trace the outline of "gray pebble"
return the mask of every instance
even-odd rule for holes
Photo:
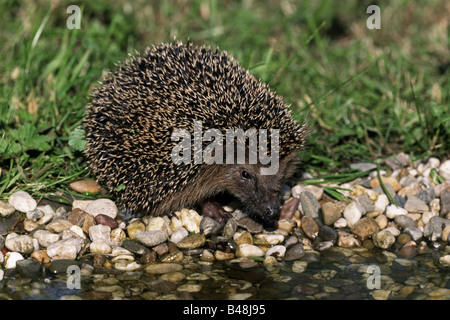
[[[363,195],[356,197],[355,200],[361,207],[363,210],[363,214],[374,210],[372,203],[367,194],[363,194]]]
[[[314,219],[319,218],[319,212],[320,206],[317,200],[314,195],[310,192],[309,191],[305,191],[301,193],[299,198],[301,203],[304,214],[313,218]]]
[[[148,247],[152,247],[164,242],[167,240],[167,235],[164,231],[160,230],[153,230],[149,231],[141,231],[135,234],[134,239],[144,245]]]
[[[450,211],[450,191],[443,191],[442,193],[441,191],[440,198],[441,201],[440,206],[441,206],[440,215],[443,216],[447,215]]]
[[[403,229],[405,229],[409,227],[417,227],[417,222],[415,221],[411,218],[406,215],[399,215],[395,216],[394,220],[397,225]]]
[[[423,233],[425,237],[432,241],[435,241],[441,238],[443,228],[450,225],[450,220],[437,216],[433,216],[425,226]]]
[[[404,229],[404,233],[408,234],[411,236],[412,240],[417,241],[422,238],[423,234],[422,230],[417,227],[408,227]]]
[[[122,243],[122,247],[130,251],[130,252],[135,253],[141,255],[142,255],[150,250],[146,247],[134,241],[126,239]]]
[[[27,278],[36,279],[42,277],[42,268],[40,263],[35,260],[31,258],[28,259],[20,260],[16,262],[16,268],[18,272],[23,278]]]
[[[286,261],[291,261],[296,260],[303,257],[305,254],[303,247],[303,245],[299,243],[298,243],[288,248],[290,249],[287,249],[284,259]]]
[[[223,225],[221,224],[216,220],[210,217],[204,216],[200,223],[200,231],[205,235],[214,235],[219,233]]]
[[[427,204],[429,204],[432,200],[436,198],[435,191],[434,193],[434,188],[428,188],[426,189],[421,191],[415,195],[418,198]]]

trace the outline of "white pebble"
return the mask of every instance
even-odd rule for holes
[[[182,209],[180,212],[180,218],[183,225],[189,232],[200,233],[200,223],[202,219],[202,218],[196,211],[187,209]]]
[[[112,200],[108,199],[97,199],[86,206],[85,211],[95,217],[99,214],[103,214],[115,219],[118,213],[118,209],[116,205]]]
[[[20,235],[22,236],[15,235],[17,236],[7,237],[5,241],[5,246],[10,250],[15,252],[19,252],[24,254],[28,254],[32,252],[33,252],[34,248],[32,239],[30,236],[26,235]]]
[[[172,243],[177,243],[181,240],[189,235],[188,231],[183,227],[176,229],[172,234],[170,238],[170,241],[174,242]]]
[[[352,202],[346,206],[344,210],[343,214],[346,220],[347,220],[348,226],[352,227],[357,221],[359,221],[362,215],[362,209],[360,205],[356,202]]]
[[[439,168],[439,172],[441,176],[445,178],[446,180],[450,180],[450,160],[447,160],[441,164]]]
[[[47,248],[47,254],[52,260],[65,259],[75,259],[80,251],[81,247],[79,243],[76,239],[72,238],[67,238],[69,239],[61,240],[57,241],[51,244]]]
[[[257,244],[263,244],[276,245],[282,243],[284,240],[284,236],[280,234],[256,234],[254,237],[256,245]]]
[[[4,265],[5,269],[12,269],[16,268],[16,262],[20,260],[23,260],[24,258],[20,253],[16,252],[7,252],[4,259]]]
[[[89,248],[91,253],[106,254],[107,254],[111,253],[112,249],[104,240],[96,240],[91,243]]]
[[[271,256],[273,256],[277,258],[283,258],[285,254],[286,250],[286,247],[282,245],[275,245],[267,250],[265,254],[266,257]]]
[[[107,243],[110,243],[110,237],[111,229],[109,226],[98,224],[100,225],[95,225],[90,227],[89,230],[89,236],[92,242],[93,241],[99,240],[103,240]]]
[[[33,235],[34,238],[38,241],[40,246],[44,247],[48,247],[50,244],[55,242],[59,240],[59,234],[52,233],[48,231],[44,230],[37,230]]]
[[[384,213],[385,210],[389,203],[389,199],[388,198],[385,194],[380,194],[382,195],[379,195],[374,205],[374,210],[380,212],[380,213]]]
[[[408,214],[408,211],[403,208],[395,206],[394,204],[391,204],[386,207],[386,214],[387,218],[392,219],[399,215],[404,215]]]
[[[292,271],[296,273],[301,273],[305,271],[307,267],[308,263],[307,261],[294,261],[294,262],[292,266]]]
[[[334,227],[339,228],[343,228],[347,227],[347,220],[344,218],[339,218],[339,219],[335,221],[334,226]]]
[[[239,257],[261,257],[265,255],[264,251],[260,248],[254,245],[248,244],[240,244],[236,251],[236,256]]]
[[[17,210],[24,213],[34,210],[37,208],[37,203],[27,192],[23,191],[18,191],[16,192],[10,196],[8,201],[10,205],[11,205]]]

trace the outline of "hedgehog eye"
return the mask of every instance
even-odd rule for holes
[[[245,170],[244,169],[241,173],[241,178],[244,179],[250,179],[251,177],[249,173]]]

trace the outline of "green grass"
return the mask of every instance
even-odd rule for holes
[[[381,4],[381,30],[368,30],[366,25],[368,1],[297,1],[291,0],[255,2],[241,1],[179,1],[126,2],[90,1],[56,1],[22,2],[3,0],[0,4],[0,18],[2,22],[0,60],[0,197],[5,197],[18,188],[43,195],[52,192],[67,192],[68,181],[89,175],[81,150],[79,130],[89,94],[108,70],[135,50],[142,50],[149,45],[179,39],[220,48],[227,51],[254,74],[266,82],[290,104],[296,118],[307,122],[311,130],[308,147],[303,156],[305,167],[323,172],[332,171],[353,161],[381,159],[402,151],[409,153],[415,158],[434,156],[448,159],[450,147],[449,76],[449,46],[448,19],[450,9],[445,0],[427,1],[398,1]],[[66,28],[67,6],[77,4],[82,9],[81,30]]]

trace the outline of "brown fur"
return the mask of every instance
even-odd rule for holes
[[[305,126],[298,124],[292,116],[288,105],[278,96],[225,53],[179,42],[164,44],[147,49],[143,55],[137,54],[108,76],[102,85],[93,91],[91,101],[88,105],[84,125],[88,142],[85,153],[94,174],[117,198],[118,204],[131,212],[154,215],[169,214],[184,207],[194,207],[204,200],[226,191],[237,197],[251,214],[262,217],[270,215],[276,218],[277,194],[285,181],[295,170],[295,157],[304,144],[306,134]],[[171,158],[171,151],[178,144],[170,139],[175,129],[188,130],[192,135],[194,121],[201,121],[205,129],[216,128],[223,132],[227,129],[279,129],[279,142],[280,170],[273,176],[260,176],[259,171],[260,165],[238,165],[174,164]],[[243,169],[249,172],[252,179],[241,179]]]

